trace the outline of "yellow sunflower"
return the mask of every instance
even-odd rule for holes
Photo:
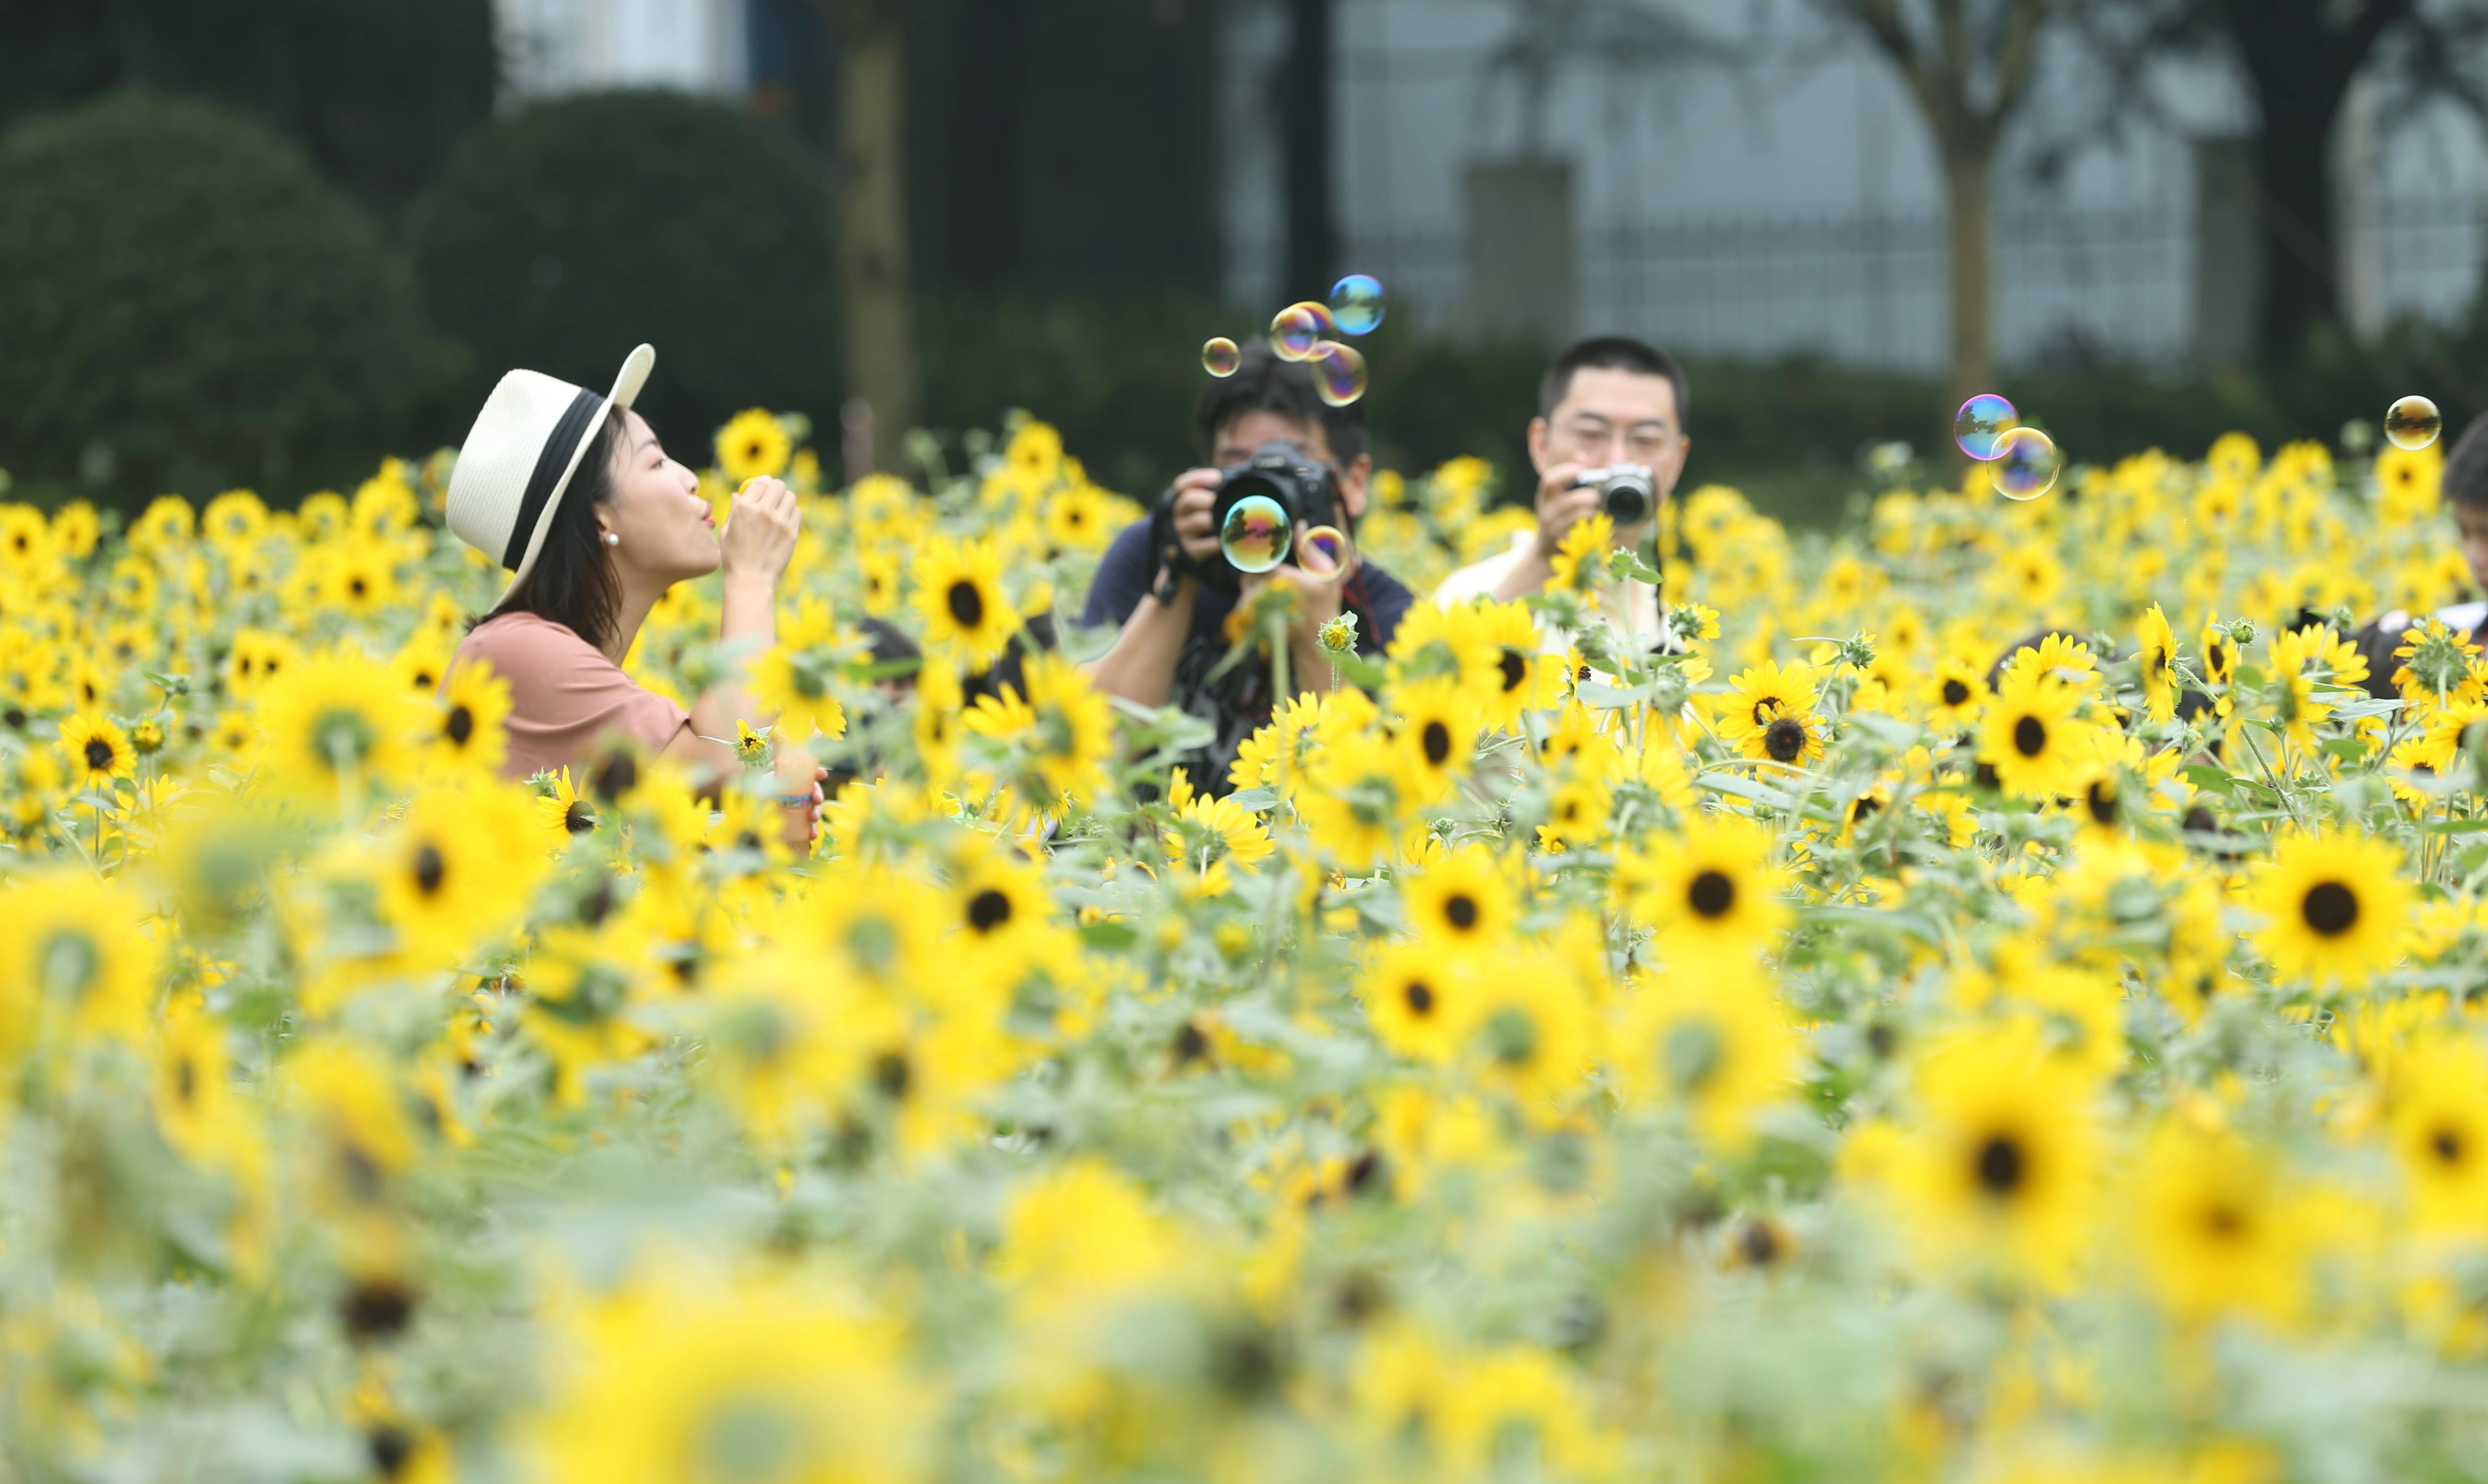
[[[1473,759],[1482,719],[1474,696],[1453,676],[1437,676],[1398,686],[1392,691],[1395,754],[1400,764],[1398,776],[1404,797],[1428,802],[1445,795]]]
[[[1791,917],[1783,896],[1785,874],[1769,864],[1773,837],[1761,826],[1732,815],[1696,815],[1678,841],[1661,841],[1618,856],[1616,884],[1632,915],[1653,925],[1658,949],[1680,972],[1710,965],[1742,966],[1767,947]]]
[[[409,692],[391,683],[383,667],[359,656],[337,652],[305,658],[266,685],[252,717],[261,741],[261,775],[268,784],[309,801],[334,803],[349,787],[376,788],[406,775],[425,725],[425,708]]]
[[[1486,850],[1471,844],[1452,851],[1428,865],[1410,872],[1401,883],[1401,896],[1411,929],[1422,935],[1470,949],[1495,946],[1513,929],[1515,913],[1513,891]]]
[[[1625,1004],[1615,1053],[1615,1070],[1628,1097],[1683,1106],[1706,1139],[1738,1150],[1753,1138],[1755,1113],[1792,1093],[1800,1068],[1795,1034],[1762,974],[1739,966],[1724,972],[1671,972],[1639,982]]]
[[[2306,1225],[2273,1154],[2224,1127],[2205,1127],[2195,1119],[2171,1115],[2153,1135],[2143,1157],[2132,1207],[2145,1284],[2164,1308],[2184,1319],[2198,1320],[2242,1310],[2282,1324],[2295,1315],[2304,1297]]]
[[[438,699],[439,725],[431,744],[431,754],[484,773],[497,773],[507,756],[506,719],[512,705],[508,683],[493,673],[489,662],[476,658],[453,669]]]
[[[756,660],[750,677],[753,693],[760,706],[778,713],[772,735],[779,742],[803,742],[816,734],[832,740],[845,736],[846,719],[841,704],[833,691],[834,684],[853,656],[855,645],[843,641],[833,612],[815,597],[805,596],[792,615],[782,618],[775,646]]]
[[[57,1026],[79,1038],[100,1036],[134,1042],[144,1034],[155,1004],[159,950],[157,938],[142,924],[150,906],[130,887],[81,869],[37,871],[14,879],[0,892],[0,1050],[16,1050],[36,1024]]]
[[[1004,563],[1000,548],[990,539],[962,543],[935,537],[915,563],[916,601],[925,622],[927,645],[946,652],[971,672],[992,664],[1021,627],[1021,618],[1004,595],[1001,580]]]
[[[2136,662],[2148,715],[2154,722],[2165,722],[2173,718],[2178,690],[2176,672],[2177,648],[2175,635],[2160,604],[2155,602],[2144,614],[2139,624]]]
[[[779,417],[762,408],[749,408],[735,415],[716,434],[715,452],[718,464],[736,489],[754,478],[778,476],[785,470],[792,453],[792,440]]]
[[[1908,1226],[1932,1262],[2059,1284],[2088,1242],[2098,1160],[2090,1083],[2071,1062],[2051,1055],[2036,1022],[2017,1019],[1957,1036],[1932,1050],[1915,1070],[1923,1125],[1903,1154],[1899,1184],[1912,1217]]]
[[[1993,768],[1999,788],[2015,798],[2045,800],[2074,795],[2097,760],[2096,729],[2076,716],[2081,700],[2078,691],[2040,671],[2019,679],[2009,678],[1988,704],[1980,731],[1978,760]]]
[[[2401,958],[2413,897],[2400,850],[2388,842],[2357,833],[2298,834],[2280,842],[2252,886],[2251,899],[2266,920],[2255,938],[2279,978],[2358,987]]]
[[[1443,944],[1418,941],[1388,944],[1377,952],[1363,975],[1359,992],[1375,1036],[1391,1049],[1420,1060],[1438,1063],[1448,1061],[1473,1027],[1482,1000],[1477,961]]]
[[[65,715],[59,726],[60,752],[68,764],[70,786],[73,794],[94,791],[111,792],[116,779],[134,779],[135,749],[126,731],[100,714],[80,711]]]
[[[531,799],[523,789],[495,781],[475,780],[457,792],[440,788],[416,795],[396,828],[378,845],[372,864],[382,915],[398,932],[401,950],[424,965],[450,965],[518,921],[548,863],[544,852],[529,845],[537,837]]]

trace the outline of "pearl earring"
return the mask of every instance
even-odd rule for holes
[[[620,538],[616,533],[607,532],[603,536],[604,543],[609,547],[618,546]]]

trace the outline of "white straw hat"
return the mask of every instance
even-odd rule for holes
[[[656,353],[643,343],[628,354],[608,395],[602,397],[552,377],[526,370],[508,371],[493,391],[459,452],[446,497],[446,523],[458,537],[513,572],[511,582],[495,606],[523,581],[535,564],[555,512],[583,453],[611,406],[630,407],[651,372]]]

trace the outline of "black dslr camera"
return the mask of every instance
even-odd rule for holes
[[[1585,471],[1575,482],[1575,488],[1597,487],[1601,492],[1601,510],[1620,527],[1637,525],[1650,518],[1655,502],[1654,474],[1650,467],[1632,462]]]
[[[1298,527],[1330,524],[1340,519],[1336,490],[1329,470],[1291,442],[1274,441],[1261,445],[1245,462],[1226,471],[1214,492],[1213,528],[1225,533],[1236,506],[1251,496],[1264,496],[1278,506],[1283,518],[1276,527],[1289,543]],[[1223,592],[1236,590],[1242,570],[1229,560],[1195,561],[1183,552],[1173,529],[1173,490],[1160,500],[1155,517],[1155,544],[1173,568]]]

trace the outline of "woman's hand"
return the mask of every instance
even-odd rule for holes
[[[783,481],[770,476],[752,479],[733,498],[726,526],[720,540],[722,570],[729,584],[739,579],[761,582],[774,591],[791,561],[800,528],[800,510],[795,494]]]

